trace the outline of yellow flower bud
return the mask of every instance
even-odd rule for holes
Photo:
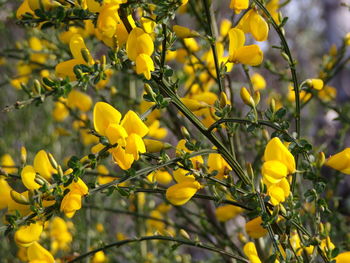
[[[257,251],[254,243],[252,242],[248,242],[248,243],[244,245],[243,250],[244,254],[247,256],[251,263],[261,263],[260,259],[259,259]]]
[[[236,14],[238,14],[243,10],[248,8],[249,6],[249,0],[231,0],[230,4],[230,8],[234,10]]]
[[[306,81],[308,85],[312,88],[316,90],[318,90],[318,91],[323,89],[324,83],[322,79],[309,79]]]
[[[142,140],[144,141],[146,147],[146,151],[149,153],[154,153],[159,152],[164,149],[168,149],[171,148],[171,144],[165,143],[157,140],[147,139]]]
[[[174,205],[178,206],[183,205],[189,201],[192,197],[201,187],[201,186],[197,181],[189,182],[191,181],[186,181],[174,185],[168,188],[166,192],[166,197],[168,201]]]
[[[178,38],[190,38],[199,36],[199,33],[186,27],[181,26],[177,25],[174,25],[173,27],[173,31],[174,31]]]
[[[342,151],[330,157],[325,163],[325,165],[326,165],[341,172],[346,174],[350,174],[350,148],[347,148]]]
[[[229,220],[234,218],[243,211],[243,209],[239,207],[232,205],[226,205],[216,208],[215,212],[217,219],[221,222],[225,222]]]
[[[253,108],[255,107],[255,103],[253,97],[251,95],[245,87],[242,87],[240,93],[241,98],[244,103],[249,106]]]
[[[185,105],[187,107],[192,111],[195,111],[208,107],[208,105],[204,103],[194,99],[185,98],[181,98],[181,100]]]
[[[257,73],[254,73],[251,77],[251,81],[253,85],[254,90],[258,90],[265,89],[266,87],[266,82],[263,76]]]

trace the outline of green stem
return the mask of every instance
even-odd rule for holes
[[[104,251],[110,248],[115,247],[120,247],[127,244],[132,243],[150,240],[159,240],[175,242],[181,245],[185,245],[195,247],[201,248],[206,250],[218,253],[235,259],[241,262],[245,262],[249,263],[248,260],[239,256],[218,248],[199,242],[197,242],[186,239],[175,238],[167,236],[153,235],[155,236],[147,236],[131,239],[127,239],[111,243],[100,248],[95,249],[81,255],[72,260],[68,261],[68,263],[79,262],[84,258],[92,255],[100,251]]]
[[[204,6],[207,19],[207,21],[209,24],[208,31],[210,39],[209,39],[213,55],[214,62],[215,64],[216,74],[217,76],[216,77],[220,92],[223,92],[223,88],[221,78],[220,69],[218,59],[217,51],[215,43],[215,35],[214,37],[212,26],[213,28],[212,18],[209,5],[208,0],[203,0],[203,4]]]

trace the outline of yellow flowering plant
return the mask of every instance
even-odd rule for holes
[[[0,228],[1,262],[61,263],[86,262],[98,263],[113,262],[272,262],[350,262],[349,214],[347,177],[350,173],[349,125],[350,121],[349,94],[341,88],[349,70],[349,32],[339,37],[339,41],[323,51],[322,43],[327,43],[316,25],[327,24],[314,12],[298,13],[306,4],[299,1],[261,0],[142,0],[29,0],[3,1],[0,5],[5,10],[0,18],[0,32],[4,41],[0,46],[1,95],[0,100]],[[322,8],[320,3],[311,3],[310,8]],[[346,12],[348,5],[344,3],[338,7]]]

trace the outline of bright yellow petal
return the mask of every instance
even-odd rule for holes
[[[127,138],[126,143],[125,151],[127,154],[131,154],[133,155],[135,160],[138,160],[139,158],[139,153],[144,153],[146,152],[146,148],[144,143],[142,139],[138,134],[134,133],[133,133]]]
[[[143,137],[147,134],[149,130],[148,128],[140,118],[134,111],[129,110],[125,115],[121,123],[121,124],[129,135],[130,135],[133,133],[137,134],[141,137]]]
[[[239,48],[236,52],[236,53],[234,57],[234,61],[231,62],[234,62],[252,66],[257,66],[261,64],[263,60],[263,53],[259,46],[257,45],[250,45],[248,46],[244,46]]]
[[[28,248],[27,253],[27,254],[29,262],[48,263],[53,263],[55,262],[54,258],[50,252],[43,247],[37,242],[35,242]]]
[[[15,232],[14,238],[17,245],[24,247],[26,247],[30,246],[33,242],[38,241],[43,230],[43,225],[40,221],[36,223],[31,223],[30,225],[22,226]]]
[[[266,147],[265,151],[264,156],[265,161],[277,160],[281,162],[285,165],[287,166],[289,174],[294,172],[296,168],[294,156],[290,153],[287,147],[281,142],[279,138],[275,137],[274,138],[270,140]]]
[[[166,193],[166,197],[168,201],[174,205],[178,206],[183,205],[189,201],[192,197],[201,187],[201,185],[196,181],[192,182],[187,181],[180,183],[179,183],[172,186],[167,189]]]
[[[250,17],[249,21],[250,31],[252,35],[256,41],[266,41],[268,36],[269,30],[268,24],[267,23],[261,15],[259,15],[255,10]]]
[[[245,41],[245,36],[243,31],[239,29],[235,28],[233,28],[228,32],[229,36],[229,54],[230,58],[233,57],[234,57],[235,52],[244,45]]]
[[[28,165],[24,167],[21,173],[21,177],[22,181],[26,188],[30,190],[34,190],[40,188],[41,186],[41,185],[35,182],[36,172],[34,168],[32,166]]]
[[[131,154],[127,154],[123,148],[119,145],[118,146],[118,147],[112,150],[112,155],[114,160],[118,165],[121,169],[125,170],[129,169],[134,161],[134,156]]]
[[[106,130],[110,124],[119,124],[121,117],[121,113],[112,106],[107,103],[103,102],[97,102],[94,107],[93,115],[94,123],[94,127],[96,131],[100,134],[104,136],[106,136]]]
[[[36,172],[40,174],[43,177],[48,180],[51,178],[52,174],[57,172],[56,169],[53,168],[50,162],[47,154],[44,150],[40,150],[36,155],[34,159],[33,165]]]

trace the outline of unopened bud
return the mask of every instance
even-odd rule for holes
[[[190,140],[190,135],[187,129],[183,126],[181,128],[181,132],[184,137],[188,140]]]
[[[47,153],[48,158],[51,164],[54,169],[57,169],[57,163],[52,154],[51,153]]]
[[[90,53],[88,49],[86,48],[82,48],[81,50],[81,54],[83,58],[86,63],[91,64],[92,62],[92,58]]]
[[[282,215],[286,215],[287,212],[285,208],[282,204],[279,204],[280,212],[281,210]]]
[[[22,146],[20,151],[21,155],[21,163],[24,164],[26,163],[27,156],[27,152],[25,147],[23,146]]]
[[[102,55],[101,60],[101,69],[104,70],[105,70],[106,64],[106,56],[104,55]]]
[[[324,164],[325,162],[325,158],[326,160],[324,152],[319,152],[317,158],[316,163],[317,167],[321,168]]]
[[[230,103],[227,98],[227,96],[225,92],[221,92],[220,95],[220,107],[223,108],[227,105],[230,104]]]
[[[201,35],[197,32],[186,27],[181,26],[177,25],[174,25],[173,28],[173,30],[178,38],[190,38],[199,36]]]
[[[324,83],[322,79],[307,79],[306,82],[307,85],[312,88],[316,90],[318,90],[318,91],[323,89]]]
[[[153,98],[154,98],[156,94],[154,92],[152,88],[149,84],[145,83],[147,84],[144,84],[144,88],[147,94],[151,96]]]
[[[274,98],[272,98],[270,102],[270,109],[273,114],[276,110],[276,103]]]
[[[35,182],[40,185],[44,185],[45,183],[45,182],[42,178],[38,176],[38,175],[37,173],[34,179]]]
[[[323,223],[321,223],[323,222],[319,223],[318,228],[319,231],[322,235],[325,229]]]
[[[13,190],[11,190],[10,193],[11,198],[17,203],[25,205],[28,205],[29,204],[29,200],[23,195]]]
[[[190,239],[190,237],[188,233],[183,229],[180,229],[180,235],[184,237],[186,239]]]
[[[255,91],[253,97],[253,98],[255,105],[258,105],[260,101],[260,92],[259,91]]]
[[[267,141],[271,140],[270,139],[269,133],[267,129],[263,129],[262,132],[262,134],[265,140]]]
[[[192,111],[196,111],[207,107],[208,106],[204,103],[198,101],[194,99],[184,98],[179,99],[181,100],[184,105]]]
[[[253,108],[255,108],[255,104],[254,100],[251,95],[245,87],[242,87],[240,93],[241,98],[244,103],[249,106]]]
[[[168,149],[171,148],[172,145],[168,143],[166,143],[156,140],[148,139],[144,139],[145,146],[148,153],[154,153],[159,152],[164,149]]]
[[[282,57],[287,61],[290,63],[290,59],[288,55],[284,52],[281,52]]]
[[[60,165],[58,165],[57,170],[59,177],[62,178],[64,174],[63,173],[62,169]]]
[[[40,95],[41,93],[41,86],[40,82],[36,79],[34,81],[34,92]]]

